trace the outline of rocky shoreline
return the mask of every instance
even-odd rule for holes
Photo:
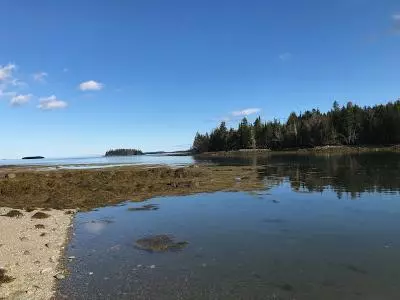
[[[63,255],[63,249],[68,240],[69,233],[75,212],[91,210],[103,206],[115,205],[124,201],[142,201],[157,196],[182,195],[223,190],[235,191],[244,190],[256,190],[262,188],[263,184],[256,167],[234,167],[194,166],[179,168],[134,166],[84,170],[45,170],[33,167],[0,168],[0,299],[53,299],[57,280],[61,280],[66,276],[60,262]]]
[[[252,190],[260,188],[262,184],[257,167],[247,167],[201,166],[196,165],[182,168],[172,168],[160,166],[136,166],[114,167],[100,169],[70,170],[43,170],[43,168],[24,168],[0,169],[0,206],[21,209],[43,208],[88,210],[103,206],[113,205],[126,201],[141,201],[158,196],[184,195],[205,192],[211,192],[223,190]]]

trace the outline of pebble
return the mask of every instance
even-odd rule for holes
[[[60,273],[58,275],[57,273],[54,277],[59,280],[65,279],[65,275],[64,275]]]
[[[93,272],[89,272],[89,275],[93,275],[94,273]]]
[[[49,267],[50,268],[46,268],[40,271],[41,274],[47,273],[51,271],[53,269]]]

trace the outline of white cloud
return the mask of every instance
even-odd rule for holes
[[[239,117],[243,116],[243,117],[258,113],[259,112],[262,110],[259,108],[249,108],[239,111],[235,111],[230,114],[235,117]]]
[[[65,73],[69,71],[69,69],[68,68],[64,68],[63,71]]]
[[[293,56],[291,53],[287,52],[283,53],[279,55],[279,59],[282,61],[286,61],[290,60]]]
[[[392,19],[395,21],[400,21],[400,13],[398,14],[394,14],[392,15]]]
[[[33,79],[38,82],[44,83],[46,82],[45,78],[49,75],[45,72],[39,72],[34,74],[33,75]]]
[[[8,63],[10,64],[3,66],[0,65],[0,81],[1,81],[12,78],[12,74],[15,69],[16,69],[16,65]]]
[[[93,80],[89,80],[91,81],[82,82],[79,86],[79,89],[82,91],[96,91],[100,90],[105,86],[101,83],[97,82]]]
[[[28,94],[22,95],[23,94],[19,95],[15,95],[11,98],[10,103],[13,106],[20,106],[28,102],[29,102],[32,97],[32,94]]]
[[[67,102],[57,99],[55,95],[53,95],[48,97],[42,98],[40,98],[40,104],[36,107],[40,108],[38,109],[47,110],[62,109],[67,107],[68,106]]]

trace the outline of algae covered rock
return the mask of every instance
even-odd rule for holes
[[[179,251],[183,249],[188,245],[187,241],[176,242],[173,236],[163,234],[161,235],[156,235],[150,236],[143,238],[137,240],[135,244],[136,248],[146,251],[151,252],[160,252],[175,251]]]

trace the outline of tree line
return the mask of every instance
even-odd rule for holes
[[[110,149],[112,150],[108,150],[105,154],[105,156],[128,156],[137,155],[141,155],[144,153],[140,150],[136,149]]]
[[[270,149],[274,150],[296,148],[307,148],[330,145],[385,145],[400,144],[400,99],[398,101],[380,105],[361,107],[350,102],[341,107],[335,100],[330,111],[323,113],[316,109],[298,114],[292,112],[284,123],[277,120],[263,122],[259,116],[252,124],[244,117],[237,127],[228,129],[224,121],[209,133],[202,134],[197,133],[193,143],[192,150],[198,153],[216,151],[227,151],[243,149]]]

